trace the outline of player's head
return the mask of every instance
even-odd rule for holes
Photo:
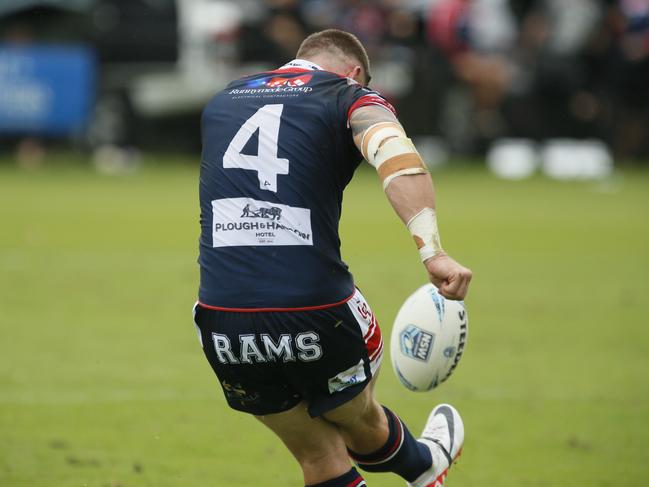
[[[309,60],[321,66],[325,69],[353,79],[363,85],[367,85],[370,80],[370,63],[366,50],[356,36],[345,31],[334,29],[328,29],[309,35],[301,44],[297,53],[297,58]]]

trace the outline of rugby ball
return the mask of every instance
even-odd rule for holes
[[[412,391],[427,391],[433,389],[450,376],[459,362],[467,342],[468,332],[468,316],[463,302],[445,299],[433,284],[425,284],[408,297],[398,312],[392,329],[390,350],[392,366],[401,383]]]

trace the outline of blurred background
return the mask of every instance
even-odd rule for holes
[[[373,85],[394,104],[408,132],[417,138],[426,159],[433,165],[457,156],[487,156],[505,176],[518,177],[540,164],[562,167],[569,174],[608,172],[613,159],[629,161],[647,160],[649,150],[649,0],[283,0],[1,0],[0,11],[0,150],[14,151],[25,164],[35,163],[52,147],[74,148],[98,156],[100,161],[116,157],[126,158],[141,150],[199,151],[199,112],[210,96],[235,77],[274,67],[292,59],[303,37],[312,32],[333,26],[354,32],[367,47],[372,61]],[[583,168],[564,168],[576,159],[585,160]]]

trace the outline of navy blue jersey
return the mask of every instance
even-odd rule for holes
[[[362,157],[354,145],[348,120],[354,108],[370,104],[392,107],[377,94],[335,73],[298,67],[257,74],[234,81],[212,99],[204,110],[202,120],[202,155],[200,181],[201,227],[199,264],[201,273],[199,301],[205,305],[227,308],[265,309],[313,307],[336,303],[347,299],[354,291],[353,279],[341,257],[338,231],[343,193]]]

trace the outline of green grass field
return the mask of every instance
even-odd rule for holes
[[[302,485],[298,468],[277,440],[251,418],[228,409],[197,342],[190,313],[197,289],[197,171],[195,161],[148,158],[140,172],[127,176],[102,176],[79,162],[66,163],[61,156],[43,169],[28,172],[3,159],[0,166],[0,487],[242,487]],[[640,486],[649,484],[649,217],[649,171],[624,170],[605,183],[560,183],[540,177],[519,183],[498,181],[481,169],[462,167],[435,174],[443,244],[456,258],[474,269],[474,283],[467,302],[470,320],[469,346],[453,378],[431,393],[416,394],[399,385],[387,361],[378,388],[379,399],[397,411],[417,434],[432,405],[451,401],[463,414],[468,432],[463,456],[448,478],[448,487],[571,487]],[[342,227],[343,255],[380,320],[386,336],[402,300],[426,279],[410,238],[386,203],[375,174],[363,169],[348,190]],[[405,485],[393,475],[367,475],[370,487]]]

